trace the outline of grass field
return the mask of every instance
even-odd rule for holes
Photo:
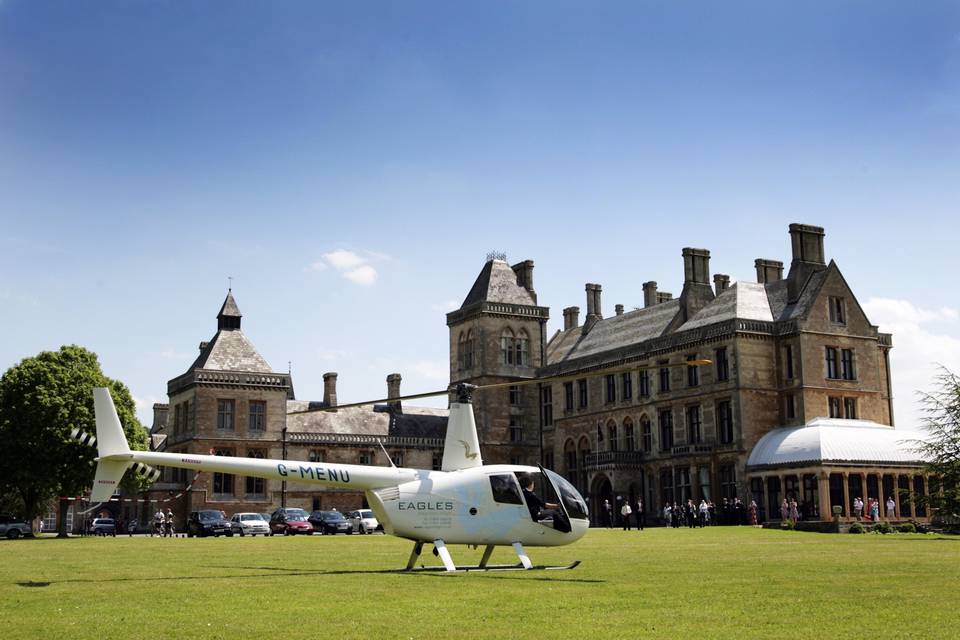
[[[8,638],[300,638],[575,638],[734,638],[809,637],[960,638],[960,539],[926,535],[833,535],[738,528],[714,528],[701,530],[591,531],[582,541],[567,547],[529,550],[535,563],[561,564],[577,558],[584,563],[573,571],[409,575],[383,572],[404,565],[412,543],[386,536],[203,539],[101,538],[0,541],[0,627]],[[450,548],[456,561],[476,563],[481,553],[456,545]],[[493,562],[515,562],[511,550],[497,550]],[[438,564],[432,554],[424,553],[424,563]]]

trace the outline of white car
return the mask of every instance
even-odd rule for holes
[[[370,509],[363,509],[349,512],[345,516],[347,520],[351,525],[353,531],[362,534],[373,533],[378,530],[382,531],[382,527]]]
[[[265,536],[270,535],[270,530],[268,522],[264,520],[262,515],[258,513],[248,512],[234,514],[231,519],[231,527],[234,533],[238,533],[241,536],[249,535],[254,536],[261,534]]]

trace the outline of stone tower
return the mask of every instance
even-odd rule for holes
[[[511,266],[502,259],[492,258],[487,261],[459,309],[446,315],[450,332],[450,383],[464,382],[481,385],[536,378],[537,369],[544,364],[546,323],[549,317],[549,308],[537,306],[537,298],[533,285],[533,261],[527,260]],[[474,397],[475,413],[484,463],[508,463],[535,464],[541,461],[541,435],[539,390],[535,385],[478,392]]]

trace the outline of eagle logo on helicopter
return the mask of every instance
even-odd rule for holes
[[[576,488],[560,475],[539,465],[483,464],[473,410],[472,393],[505,385],[501,383],[478,386],[462,383],[439,391],[337,406],[341,409],[379,402],[415,399],[453,393],[440,471],[395,467],[326,463],[321,466],[293,464],[289,461],[253,458],[138,451],[130,450],[108,389],[93,389],[97,436],[90,443],[98,448],[97,466],[90,501],[108,502],[129,467],[142,474],[158,475],[149,465],[165,466],[283,480],[296,472],[297,480],[324,486],[364,490],[368,503],[387,533],[413,541],[414,545],[404,570],[489,571],[494,570],[571,569],[579,565],[579,560],[564,566],[533,565],[525,548],[568,545],[582,538],[590,527],[587,504]],[[450,543],[485,548],[481,560],[477,565],[456,565],[447,547]],[[492,565],[488,563],[496,546],[511,546],[520,561],[515,565]],[[424,544],[431,544],[444,567],[415,567]],[[564,377],[555,377],[513,382],[509,385],[541,383]],[[332,410],[326,407],[304,410],[298,413]]]

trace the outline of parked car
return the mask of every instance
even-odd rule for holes
[[[98,535],[105,536],[107,535],[116,536],[116,521],[112,518],[94,518],[89,526],[88,533],[92,535]]]
[[[29,535],[32,533],[30,525],[24,520],[8,514],[0,514],[0,536],[4,536],[10,539],[15,539],[20,537]]]
[[[346,514],[346,520],[350,523],[352,531],[362,534],[366,534],[373,533],[378,530],[383,531],[382,527],[370,509],[360,509],[362,510],[351,511]]]
[[[268,522],[267,523],[259,513],[246,512],[234,514],[231,519],[231,526],[234,533],[243,536],[248,535],[255,536],[259,534],[266,536],[270,534],[270,530]]]
[[[191,537],[195,536],[200,537],[214,536],[219,537],[220,535],[233,536],[233,530],[223,511],[215,510],[202,510],[191,512],[189,516],[186,527],[187,536]]]
[[[346,519],[342,513],[337,511],[315,511],[310,514],[309,521],[317,533],[333,535],[340,533],[347,534],[352,534],[353,530],[351,525]]]
[[[298,508],[279,508],[271,514],[270,527],[272,534],[294,535],[299,534],[311,535],[315,531],[308,519],[308,515],[305,510]]]

